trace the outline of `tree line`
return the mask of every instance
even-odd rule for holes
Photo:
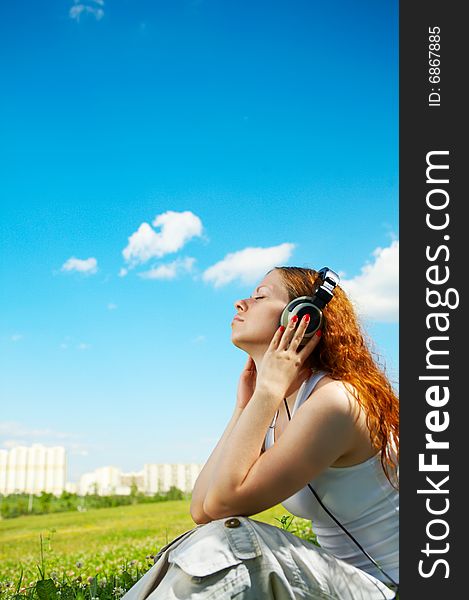
[[[191,493],[186,493],[172,485],[167,492],[158,492],[152,495],[147,495],[139,491],[134,483],[128,495],[99,495],[96,489],[91,493],[84,495],[64,491],[58,496],[44,491],[39,494],[20,493],[5,495],[0,494],[0,518],[6,519],[26,515],[34,514],[35,515],[78,510],[82,512],[94,508],[101,508],[135,504],[187,499],[191,499]]]

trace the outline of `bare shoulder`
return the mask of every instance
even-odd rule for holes
[[[357,418],[362,411],[362,409],[356,397],[356,389],[350,383],[335,379],[325,374],[318,382],[308,397],[305,402],[312,401],[316,404],[327,405],[332,410],[345,414],[352,415]]]
[[[303,405],[309,405],[311,413],[323,411],[328,414],[333,414],[335,418],[342,422],[345,427],[344,431],[349,432],[349,446],[337,460],[331,466],[344,467],[356,464],[368,459],[377,452],[371,441],[369,428],[365,411],[356,398],[358,393],[355,387],[350,383],[324,376],[318,383]]]
[[[291,433],[298,427],[304,430],[305,436],[309,439],[317,439],[325,433],[335,440],[336,446],[341,446],[342,454],[349,451],[355,445],[357,431],[361,429],[365,420],[360,419],[360,407],[352,392],[345,382],[334,379],[326,375],[319,380],[309,395],[296,411],[292,418],[291,424]],[[340,444],[337,443],[340,437]]]

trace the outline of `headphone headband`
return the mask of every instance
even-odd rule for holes
[[[319,298],[318,299],[317,306],[322,309],[332,299],[333,295],[333,291],[338,284],[340,280],[339,275],[327,267],[323,267],[318,273],[318,278],[322,280],[322,283],[316,292],[315,297]]]

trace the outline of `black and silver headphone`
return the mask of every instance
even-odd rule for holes
[[[333,297],[333,291],[340,281],[339,275],[327,267],[318,270],[318,279],[322,282],[316,292],[313,296],[301,296],[294,299],[285,307],[280,317],[280,325],[287,326],[290,320],[294,315],[298,315],[298,323],[305,314],[310,314],[310,321],[304,335],[300,345],[306,343],[315,333],[321,327],[323,320],[323,310],[326,305]]]

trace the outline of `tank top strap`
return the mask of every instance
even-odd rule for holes
[[[327,373],[326,371],[320,370],[313,373],[305,382],[297,397],[292,414],[293,414],[310,395],[314,389],[316,385]]]

